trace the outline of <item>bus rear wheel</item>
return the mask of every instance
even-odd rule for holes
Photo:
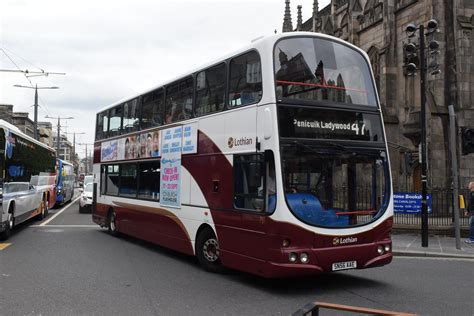
[[[116,222],[116,214],[113,210],[109,212],[108,219],[108,232],[113,236],[118,236],[119,234],[118,227],[117,229]]]
[[[207,271],[216,273],[223,272],[224,269],[222,265],[221,265],[219,244],[217,238],[214,233],[210,228],[206,228],[197,236],[196,243],[196,255],[199,262],[202,267]]]

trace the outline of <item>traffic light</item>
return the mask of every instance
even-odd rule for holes
[[[434,36],[437,31],[438,24],[436,20],[432,19],[433,20],[428,21],[427,28],[427,37],[429,40],[428,49],[429,53],[428,57],[430,61],[428,65],[428,69],[431,75],[436,75],[441,73],[440,66],[437,60],[437,56],[440,52],[439,48],[440,46],[438,41],[434,40]]]
[[[462,146],[462,155],[468,155],[466,154],[474,153],[474,128],[463,127],[461,128]]]
[[[413,76],[416,74],[417,68],[419,64],[419,60],[417,52],[417,46],[413,43],[408,43],[404,45],[404,74],[407,76]]]

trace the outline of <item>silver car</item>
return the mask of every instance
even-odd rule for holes
[[[38,216],[42,219],[45,215],[45,202],[43,199],[43,192],[38,190],[28,182],[11,182],[7,183],[4,183],[2,188],[1,211],[0,239],[6,239],[9,237],[14,226],[27,220],[35,216]]]

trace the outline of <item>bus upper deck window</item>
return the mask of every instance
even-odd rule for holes
[[[311,101],[318,101],[349,104],[376,106],[375,92],[369,63],[359,51],[347,45],[328,39],[309,37],[299,37],[278,41],[274,51],[274,60],[276,91],[276,95],[279,100],[285,99]]]
[[[226,67],[224,63],[219,65],[198,73],[196,77],[196,84],[195,89],[196,93],[195,114],[199,116],[219,111],[224,108],[225,101],[226,75]]]
[[[120,105],[115,107],[109,110],[109,127],[108,131],[109,135],[107,136],[112,136],[117,135],[121,132],[122,126],[123,105],[123,104]]]
[[[257,52],[253,51],[234,58],[230,61],[230,73],[229,96],[229,107],[235,107],[256,103],[260,101],[262,94],[262,79],[260,58]]]
[[[183,120],[191,118],[192,113],[193,93],[193,77],[190,76],[179,81],[173,83],[169,85],[166,89],[165,112],[165,124]]]
[[[164,96],[163,89],[161,88],[147,94],[142,98],[141,113],[141,128],[144,129],[157,126],[161,126],[163,123],[164,101]]]
[[[139,113],[138,98],[136,98],[132,100],[125,103],[124,106],[123,124],[122,133],[127,133],[135,131],[137,131],[139,127],[138,122],[139,124]]]

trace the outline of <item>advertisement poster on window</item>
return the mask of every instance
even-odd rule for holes
[[[111,141],[103,142],[101,145],[101,160],[102,162],[113,161],[117,160],[117,148],[118,144],[117,140],[113,140]]]
[[[197,153],[197,123],[192,123],[194,124],[190,124],[183,126],[183,141],[182,154],[188,154]]]
[[[181,207],[180,193],[181,171],[181,154],[182,146],[183,126],[167,129],[162,131],[162,141],[161,139],[162,146],[161,153],[162,157],[161,162],[161,174],[160,201],[161,205],[179,208]]]
[[[125,154],[125,138],[120,138],[122,139],[118,139],[117,152],[117,160],[124,160]]]

